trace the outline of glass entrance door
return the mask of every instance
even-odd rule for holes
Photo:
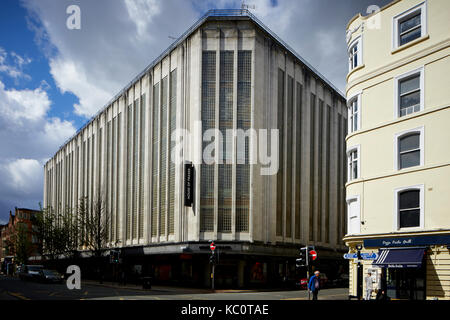
[[[387,283],[387,295],[392,299],[425,300],[425,267],[423,264],[421,268],[389,268],[387,271],[387,275],[386,279]]]

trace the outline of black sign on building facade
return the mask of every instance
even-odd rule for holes
[[[192,207],[194,200],[193,201],[194,191],[194,167],[192,163],[190,162],[184,163],[184,206]]]

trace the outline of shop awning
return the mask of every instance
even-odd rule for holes
[[[416,247],[414,248],[394,248],[380,249],[378,258],[373,262],[373,266],[392,268],[417,268],[421,266],[423,260],[423,256],[426,249],[425,247]]]

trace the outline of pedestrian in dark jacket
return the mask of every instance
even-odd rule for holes
[[[382,273],[379,280],[378,285],[378,290],[376,298],[376,300],[388,300],[387,293],[387,285],[386,280],[383,273]]]
[[[317,271],[315,271],[313,276],[311,277],[308,285],[308,289],[313,293],[313,300],[318,300],[318,295],[320,288],[320,273],[317,269]]]

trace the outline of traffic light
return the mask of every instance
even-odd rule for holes
[[[110,252],[110,263],[119,263],[120,253],[119,251],[115,250],[114,250]]]
[[[307,248],[301,248],[300,251],[300,256],[297,260],[296,258],[296,267],[298,268],[307,265],[306,261],[307,255]]]
[[[216,257],[214,253],[214,251],[212,251],[212,254],[210,256],[210,264],[216,264]]]

